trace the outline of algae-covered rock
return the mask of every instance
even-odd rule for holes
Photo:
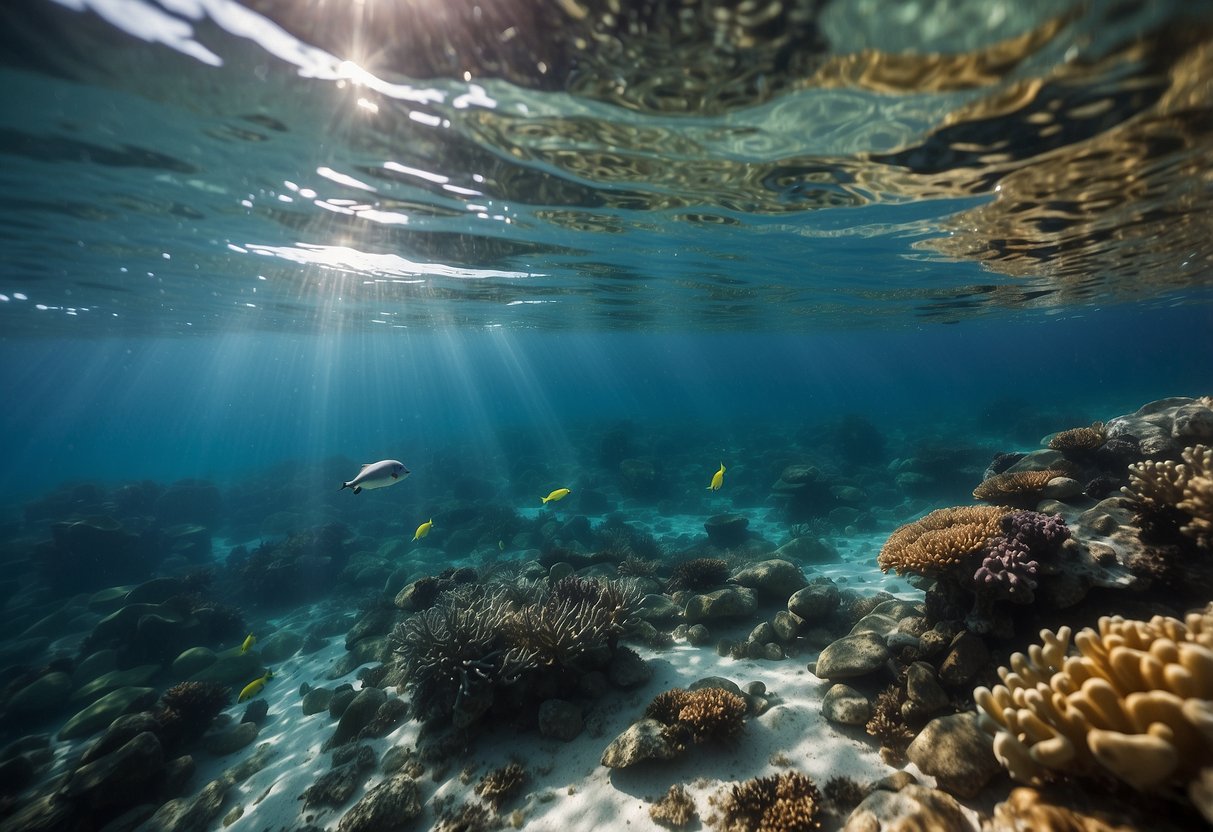
[[[308,691],[303,697],[301,705],[302,711],[305,716],[322,712],[328,710],[334,695],[333,691],[323,688],[315,688]]]
[[[415,781],[406,774],[397,774],[374,787],[348,811],[338,824],[338,832],[386,832],[403,826],[422,813],[422,806]]]
[[[270,665],[275,665],[295,655],[303,645],[304,637],[295,631],[287,629],[283,629],[275,632],[266,637],[258,646],[263,661]]]
[[[782,602],[809,583],[799,567],[790,561],[779,558],[773,558],[748,565],[734,575],[732,581],[740,585],[752,588],[762,596]]]
[[[114,670],[101,675],[71,693],[71,702],[82,704],[92,701],[108,693],[123,687],[138,687],[148,685],[160,670],[159,665],[142,665],[125,670]]]
[[[72,674],[73,687],[81,687],[96,678],[117,668],[117,661],[118,655],[116,650],[109,648],[94,651],[78,663]]]
[[[821,651],[814,672],[818,677],[832,680],[853,678],[875,672],[885,667],[890,655],[884,638],[876,633],[865,632],[844,637],[833,642]]]
[[[209,753],[215,756],[222,756],[233,753],[247,746],[255,740],[259,731],[258,725],[253,722],[242,722],[215,731],[211,731],[204,735],[201,741],[202,747]]]
[[[174,678],[185,679],[198,673],[214,664],[217,660],[218,656],[212,649],[202,646],[187,649],[179,654],[172,664],[171,671]]]
[[[145,687],[129,687],[116,690],[104,695],[69,719],[59,733],[57,738],[64,740],[87,736],[106,728],[113,720],[124,714],[151,706],[157,698],[156,689]]]
[[[706,594],[691,596],[686,605],[684,612],[687,624],[694,624],[701,621],[728,618],[744,618],[754,615],[758,606],[756,594],[753,590],[745,587],[720,589]]]
[[[19,717],[34,717],[52,713],[67,702],[72,688],[71,678],[64,672],[52,672],[38,678],[18,691],[5,705],[6,716],[10,718]]]
[[[625,768],[647,759],[670,759],[678,755],[680,747],[668,738],[665,724],[653,719],[643,719],[632,725],[612,741],[605,750],[601,759],[602,765],[612,768]]]
[[[218,654],[215,662],[190,676],[190,681],[211,682],[242,687],[252,680],[264,674],[265,670],[260,657],[256,650],[241,654],[238,647]]]

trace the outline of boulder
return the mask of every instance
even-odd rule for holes
[[[898,791],[874,790],[853,810],[843,828],[843,832],[877,832],[881,830],[946,830],[950,832],[977,832],[978,827],[966,817],[961,807],[953,797],[939,790],[911,784]]]
[[[992,738],[980,728],[977,713],[970,711],[935,718],[928,723],[911,743],[906,755],[925,774],[936,777],[937,786],[961,797],[973,797],[1002,769],[992,751]]]
[[[798,566],[784,559],[776,558],[751,564],[743,568],[734,575],[731,580],[740,585],[754,589],[759,596],[783,602],[791,595],[807,585],[807,580]]]
[[[652,671],[646,662],[635,651],[625,647],[619,647],[615,651],[607,668],[607,676],[611,683],[620,688],[629,689],[645,684],[652,676]]]
[[[865,725],[871,716],[871,704],[868,698],[856,689],[841,683],[830,686],[822,701],[822,715],[831,722],[849,725]]]
[[[224,756],[235,752],[247,746],[255,740],[259,732],[258,725],[254,722],[241,722],[220,729],[207,732],[202,738],[201,743],[204,750],[215,756]]]
[[[666,725],[654,719],[643,719],[632,725],[613,740],[605,750],[601,759],[602,765],[612,768],[625,768],[647,759],[671,759],[679,753],[679,748],[666,738]]]
[[[812,583],[797,591],[787,599],[788,610],[804,622],[815,622],[823,620],[836,610],[840,604],[841,594],[837,587],[831,582]]]
[[[874,673],[884,668],[890,657],[884,638],[878,634],[869,632],[846,636],[833,642],[821,651],[814,671],[818,677],[832,680],[853,678]]]
[[[827,541],[812,536],[801,536],[792,539],[778,548],[775,552],[776,557],[795,563],[818,564],[839,563],[842,559],[836,548]]]
[[[721,548],[730,548],[742,545],[749,537],[748,526],[750,521],[746,517],[734,514],[721,514],[710,517],[704,524],[705,529],[710,543]]]
[[[687,602],[684,612],[687,623],[692,624],[702,621],[732,618],[746,618],[754,615],[758,606],[757,597],[753,590],[744,587],[722,589],[700,595],[692,595]]]
[[[355,738],[361,730],[371,722],[380,706],[386,701],[387,695],[384,691],[373,687],[367,687],[358,692],[345,709],[340,718],[334,734],[325,745],[325,749],[338,747]]]
[[[155,689],[144,687],[128,687],[116,690],[104,695],[69,719],[57,735],[60,740],[73,739],[93,734],[105,728],[115,719],[124,714],[149,707],[156,701],[157,695]]]
[[[17,718],[40,718],[57,710],[67,702],[72,689],[72,679],[65,673],[57,671],[45,674],[17,691],[6,703],[4,716],[8,721]]]

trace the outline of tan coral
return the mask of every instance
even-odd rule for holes
[[[1184,621],[1158,616],[1144,622],[1108,616],[1100,619],[1098,632],[1087,627],[1073,638],[1079,655],[1067,655],[1072,634],[1068,627],[1041,633],[1043,645],[1031,645],[1027,656],[1017,652],[999,673],[1004,683],[991,689],[980,687],[973,691],[983,729],[992,735],[995,755],[1016,780],[1037,785],[1049,778],[1051,771],[1077,774],[1110,773],[1141,791],[1190,781],[1213,762],[1213,630],[1213,604],[1201,612],[1189,614]]]
[[[658,824],[671,828],[681,828],[688,825],[697,818],[695,804],[682,784],[675,784],[667,791],[666,795],[652,805],[649,810],[650,817]]]
[[[1182,462],[1149,460],[1129,465],[1129,484],[1120,490],[1140,515],[1164,514],[1174,508],[1182,513],[1187,521],[1180,526],[1180,531],[1194,540],[1204,548],[1213,548],[1213,448],[1201,444],[1182,450]]]
[[[721,832],[803,832],[820,828],[823,802],[820,792],[809,777],[798,772],[784,772],[779,774],[755,778],[729,787],[711,798],[712,803],[720,812],[709,819],[709,824]]]
[[[977,551],[991,538],[1001,534],[1000,522],[1008,510],[992,506],[971,506],[938,509],[918,520],[900,527],[892,533],[882,548],[877,561],[882,571],[893,569],[899,574],[911,573],[929,576],[934,576],[960,563],[969,555]]]
[[[995,807],[992,818],[983,825],[982,832],[1136,832],[1137,827],[1094,815],[1081,813],[1070,808],[1045,802],[1039,792],[1030,788],[1021,787],[1013,790],[1006,800]]]
[[[1183,497],[1175,506],[1191,518],[1179,530],[1193,539],[1202,547],[1208,549],[1213,548],[1213,449],[1205,446],[1196,446],[1183,451],[1184,466],[1187,470],[1189,475],[1183,489]]]
[[[1055,470],[1006,472],[992,476],[981,482],[973,491],[973,498],[986,502],[1011,505],[1023,505],[1036,502],[1039,498],[1040,494],[1052,479],[1065,475],[1063,471]]]
[[[1087,427],[1080,427],[1062,431],[1054,435],[1048,444],[1049,449],[1061,451],[1079,452],[1095,450],[1101,446],[1106,440],[1106,432],[1104,423],[1098,421]]]

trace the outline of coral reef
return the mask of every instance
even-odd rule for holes
[[[1060,515],[1046,515],[1032,511],[1021,510],[1010,513],[1001,519],[1003,534],[987,542],[987,553],[974,574],[974,581],[979,590],[994,591],[997,595],[1023,603],[1031,603],[1037,583],[1036,576],[1039,566],[1037,559],[1046,554],[1054,554],[1064,541],[1070,537],[1070,532]]]
[[[1108,772],[1141,791],[1189,783],[1213,760],[1213,605],[1182,620],[1157,615],[1148,621],[1101,617],[1098,631],[1086,628],[1073,637],[1079,655],[1067,656],[1071,635],[1070,628],[1041,632],[1042,645],[1032,645],[1027,655],[1018,652],[1011,657],[1010,666],[998,669],[1003,684],[973,691],[983,729],[994,737],[994,753],[1015,779],[1037,785],[1056,772],[1086,775]]]
[[[483,776],[474,788],[475,793],[496,810],[519,792],[528,777],[524,767],[516,763],[511,763],[500,768],[492,770]]]
[[[694,802],[681,784],[674,784],[662,798],[650,807],[649,814],[653,821],[669,828],[681,828],[686,826],[696,819],[697,815]]]
[[[657,720],[667,727],[667,738],[675,745],[681,748],[710,740],[721,741],[733,740],[744,728],[748,704],[744,698],[722,688],[706,687],[691,691],[678,688],[668,690],[656,696],[645,711],[645,718]]]
[[[983,826],[983,832],[1020,832],[1024,830],[1039,830],[1051,832],[1135,832],[1139,827],[1131,823],[1121,822],[1122,818],[1085,814],[1068,807],[1046,802],[1040,792],[1032,788],[1020,787],[1011,791],[1006,800],[996,805],[991,820]]]
[[[231,693],[227,686],[219,683],[186,681],[173,686],[163,693],[154,715],[161,728],[159,735],[162,742],[166,746],[190,744],[202,736],[220,712],[231,703]]]
[[[701,591],[715,588],[725,583],[730,575],[730,568],[725,560],[717,558],[695,558],[678,563],[673,569],[666,588],[668,593],[682,590]]]
[[[1168,460],[1146,460],[1129,466],[1129,484],[1121,490],[1137,514],[1138,521],[1144,530],[1156,539],[1165,541],[1175,539],[1177,533],[1186,537],[1202,549],[1213,549],[1213,448],[1201,444],[1183,449],[1181,464]]]
[[[1042,470],[1040,471],[1010,471],[995,475],[984,480],[973,490],[973,497],[984,502],[1017,507],[1033,507],[1039,500],[1044,489],[1052,479],[1066,475],[1060,470]]]
[[[898,574],[913,573],[928,576],[935,576],[961,562],[984,546],[988,540],[1001,534],[1001,520],[1008,510],[991,506],[943,508],[933,511],[917,521],[901,526],[890,535],[877,558],[882,572],[893,568]]]
[[[1067,456],[1079,456],[1095,451],[1108,439],[1103,422],[1096,421],[1087,427],[1082,427],[1061,431],[1054,435],[1048,444],[1049,449],[1060,451]]]
[[[719,813],[709,818],[709,824],[721,832],[800,832],[817,829],[821,826],[822,796],[810,777],[797,772],[786,772],[779,774],[756,778],[734,785],[714,795],[711,801]]]
[[[849,777],[841,776],[835,776],[826,781],[821,788],[824,800],[824,804],[832,815],[845,818],[855,807],[859,805],[867,794],[869,789]]]
[[[902,705],[907,699],[901,684],[893,684],[876,695],[872,704],[872,713],[865,726],[867,733],[877,739],[881,745],[882,756],[889,760],[898,761],[904,759],[906,750],[916,735],[915,731],[907,726],[902,715]]]

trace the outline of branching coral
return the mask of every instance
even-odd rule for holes
[[[934,576],[964,561],[967,557],[983,547],[989,539],[1001,534],[1001,520],[1007,509],[990,506],[940,508],[912,523],[901,526],[891,534],[879,554],[878,563],[882,571],[893,569],[899,574],[911,573],[929,576]]]
[[[1104,423],[1098,421],[1087,427],[1081,427],[1062,431],[1054,435],[1047,446],[1051,449],[1074,455],[1078,455],[1096,450],[1104,443],[1107,437]]]
[[[505,644],[503,622],[510,611],[499,595],[469,587],[462,590],[444,593],[435,606],[412,616],[397,626],[392,635],[393,648],[401,659],[403,680],[411,691],[415,714],[422,719],[431,719],[460,711],[472,716],[483,712],[491,703],[491,687],[515,677],[523,668],[522,655]],[[479,703],[469,711],[464,710],[464,705],[471,702]],[[490,695],[485,703],[486,690]]]
[[[1047,515],[1027,510],[1013,512],[1002,518],[1003,535],[987,542],[987,553],[973,577],[978,589],[1023,603],[1031,603],[1037,583],[1035,578],[1039,565],[1036,558],[1053,553],[1071,535],[1061,515]]]
[[[711,589],[726,582],[731,571],[726,560],[715,558],[695,558],[677,564],[674,568],[667,586],[667,591],[687,590],[696,591]]]
[[[875,738],[881,743],[882,755],[889,759],[899,760],[903,758],[906,750],[915,737],[915,732],[907,726],[902,715],[902,703],[907,699],[902,684],[893,684],[877,694],[873,702],[871,716],[865,726],[867,733]]]
[[[649,810],[650,817],[658,824],[671,828],[682,828],[691,823],[697,816],[694,802],[681,784],[675,784],[667,791],[666,795],[652,805]]]
[[[1057,470],[1045,470],[1041,471],[1022,471],[997,474],[982,481],[973,491],[974,498],[985,502],[1013,506],[1030,507],[1039,501],[1041,493],[1049,481],[1065,474]]]
[[[712,803],[720,812],[708,820],[711,825],[722,832],[801,832],[820,828],[823,800],[820,793],[810,777],[797,772],[786,772],[777,775],[755,778],[732,786],[712,797]]]
[[[631,623],[641,597],[634,584],[620,581],[588,579],[571,576],[555,583],[547,595],[523,606],[504,618],[503,627],[506,639],[530,665],[577,668],[585,656],[601,658],[603,651],[608,650]]]
[[[691,691],[675,688],[656,695],[646,710],[644,717],[657,720],[668,727],[668,739],[681,747],[710,740],[733,740],[744,728],[748,705],[745,699],[727,690],[709,687]]]
[[[1146,460],[1129,466],[1129,485],[1122,488],[1122,492],[1137,513],[1138,520],[1146,531],[1164,537],[1176,529],[1205,549],[1213,548],[1213,447],[1198,445],[1182,450],[1182,462]]]
[[[1101,617],[1098,631],[1086,628],[1073,638],[1079,655],[1067,656],[1071,635],[1070,628],[1041,632],[1042,644],[1011,656],[1011,668],[998,669],[1004,684],[973,691],[983,728],[994,737],[994,754],[1017,780],[1038,784],[1055,772],[1082,774],[1109,772],[1137,789],[1145,790],[1188,781],[1213,762],[1213,604],[1200,613],[1189,614],[1184,621],[1158,616],[1146,621]]]
[[[983,827],[983,832],[1023,832],[1027,830],[1039,830],[1043,832],[1132,832],[1140,827],[1093,815],[1080,813],[1068,807],[1051,804],[1045,801],[1040,793],[1033,789],[1020,787],[1013,790],[1005,801],[996,805],[990,822]]]

